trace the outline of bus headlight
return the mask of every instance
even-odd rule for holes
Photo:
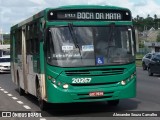
[[[57,85],[60,86],[61,86],[61,82],[58,82]]]
[[[68,89],[69,85],[68,84],[64,84],[63,87],[64,89]]]
[[[52,79],[52,83],[54,83],[55,85],[56,81],[55,79],[54,79]]]
[[[126,81],[122,80],[121,83],[122,85],[126,85]]]
[[[124,80],[123,80],[119,83],[122,83],[120,84],[124,86],[125,85],[129,82],[135,77],[136,73],[135,71],[130,77]]]

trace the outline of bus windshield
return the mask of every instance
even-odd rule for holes
[[[67,26],[63,27],[53,27],[49,28],[47,35],[47,62],[51,65],[63,67],[69,67],[88,66],[109,65],[127,64],[133,62],[134,62],[134,44],[131,27],[127,26],[113,26],[115,27],[109,26],[103,26],[99,27],[88,26],[83,27],[75,26],[71,29]]]

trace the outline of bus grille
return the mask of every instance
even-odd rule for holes
[[[79,87],[84,86],[82,87],[86,86],[88,87],[92,86],[90,87],[97,86],[110,85],[115,85],[119,83],[120,82],[110,82],[106,83],[97,83],[83,84],[70,84],[75,87]]]
[[[65,73],[67,76],[97,76],[112,75],[123,74],[124,70],[124,68],[108,68],[106,69],[96,69],[82,70],[66,70]]]

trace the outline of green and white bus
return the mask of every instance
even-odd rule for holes
[[[27,93],[37,96],[41,110],[45,108],[47,103],[64,103],[83,102],[106,101],[112,105],[117,105],[120,99],[131,98],[136,96],[136,76],[135,53],[135,34],[133,26],[131,13],[129,9],[111,6],[83,5],[75,5],[71,6],[66,6],[55,8],[48,8],[17,24],[11,27],[11,65],[12,81],[17,84],[20,95]]]

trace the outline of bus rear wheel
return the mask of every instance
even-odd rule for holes
[[[108,102],[108,105],[113,106],[117,106],[119,104],[119,100],[111,100],[106,102]]]
[[[39,106],[41,110],[46,110],[47,106],[47,104],[42,98],[41,93],[40,84],[38,82],[37,89],[37,95]]]

